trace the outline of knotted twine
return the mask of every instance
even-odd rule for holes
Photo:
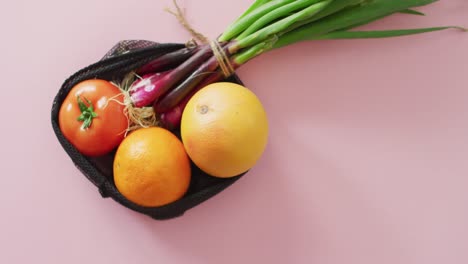
[[[196,40],[204,44],[209,44],[212,50],[214,56],[218,62],[218,64],[223,73],[226,78],[232,75],[235,71],[232,65],[228,56],[224,50],[216,39],[211,40],[204,35],[193,28],[187,20],[176,0],[172,0],[177,11],[174,11],[168,8],[165,8],[166,11],[175,16],[181,25],[191,34],[192,37],[193,38],[186,43],[186,47],[190,47],[198,45]]]

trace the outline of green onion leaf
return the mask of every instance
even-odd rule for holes
[[[276,20],[280,18],[286,17],[299,10],[307,7],[323,0],[298,0],[280,7],[266,14],[254,22],[244,31],[240,35],[236,37],[237,40],[245,37],[259,30],[263,27],[271,22]]]
[[[425,14],[421,12],[411,9],[406,9],[399,12],[401,13],[414,15],[425,16]]]
[[[434,27],[430,28],[408,29],[392,30],[370,31],[339,31],[333,32],[323,35],[316,37],[310,38],[314,40],[327,39],[353,39],[376,38],[380,38],[397,37],[401,36],[418,34],[437,31],[449,29],[457,29],[466,30],[460,27],[452,26],[448,26],[446,27]]]
[[[322,10],[320,12],[306,20],[299,21],[294,24],[279,34],[281,34],[281,35],[294,30],[301,27],[305,25],[311,24],[313,22],[331,15],[339,12],[345,10],[355,7],[362,4],[368,0],[334,0],[329,4]]]
[[[237,50],[251,46],[264,41],[266,39],[283,31],[288,29],[290,26],[299,21],[305,20],[316,14],[325,8],[333,0],[324,0],[308,7],[300,11],[278,21],[270,25],[265,27],[258,31],[254,33],[249,35],[243,39],[237,40],[236,44],[231,47],[229,51],[233,53]]]
[[[323,18],[319,20],[302,26],[286,33],[280,37],[274,48],[278,48],[304,40],[315,39],[321,36],[341,29],[350,27],[371,21],[407,9],[432,3],[438,0],[370,0],[354,7],[344,9],[336,13]]]
[[[264,15],[288,3],[295,1],[296,0],[274,0],[259,6],[251,11],[228,27],[219,38],[218,41],[220,42],[224,41],[228,41],[235,37],[239,34],[258,19]]]
[[[273,0],[256,0],[240,17],[235,21],[237,21],[242,18],[249,14],[254,10],[266,3],[271,1]]]

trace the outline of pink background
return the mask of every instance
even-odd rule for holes
[[[190,37],[163,8],[171,5],[171,1],[86,0],[78,1],[41,0],[33,1],[17,0],[2,4],[0,51],[2,55],[0,62],[3,87],[3,109],[1,158],[2,188],[0,195],[0,263],[232,263],[413,264],[468,263],[468,73],[468,35],[454,30],[409,37],[380,40],[326,41],[303,43],[267,54],[249,63],[238,71],[245,84],[259,96],[268,112],[271,124],[271,135],[266,153],[251,173],[226,191],[177,219],[159,222],[133,212],[108,199],[102,199],[94,187],[76,170],[56,139],[50,124],[50,109],[53,98],[63,81],[75,71],[99,59],[113,44],[122,39],[148,39],[163,42],[184,42]],[[180,0],[191,23],[208,36],[215,37],[250,4],[251,0]],[[392,28],[449,25],[468,25],[468,2],[464,0],[449,0],[418,9],[428,13],[427,17],[395,15],[365,28]]]

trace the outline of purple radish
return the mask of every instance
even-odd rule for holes
[[[141,80],[142,84],[138,85],[137,83],[130,93],[132,102],[135,107],[143,107],[152,105],[158,98],[167,92],[188,75],[194,71],[198,66],[202,64],[213,54],[209,46],[205,46],[198,51],[183,63],[177,67],[169,71],[153,74],[148,77]],[[143,89],[139,87],[143,85]]]
[[[195,46],[197,47],[185,48],[176,51],[165,54],[155,59],[144,65],[135,72],[140,75],[144,75],[149,73],[153,73],[162,71],[166,71],[179,65],[191,57],[195,53],[200,50],[200,46]]]
[[[137,79],[132,85],[129,90],[130,97],[134,105],[138,107],[143,106],[149,105],[153,103],[154,99],[152,95],[158,93],[158,89],[162,88],[161,87],[158,82],[165,77],[164,76],[168,75],[169,71],[164,72],[152,74],[143,75],[141,79]]]

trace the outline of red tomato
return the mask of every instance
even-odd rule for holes
[[[128,119],[124,112],[124,97],[119,88],[105,80],[94,79],[81,82],[72,88],[63,103],[59,112],[59,125],[62,132],[67,139],[83,154],[89,156],[100,156],[108,153],[118,146],[124,138],[126,130],[128,126]]]

